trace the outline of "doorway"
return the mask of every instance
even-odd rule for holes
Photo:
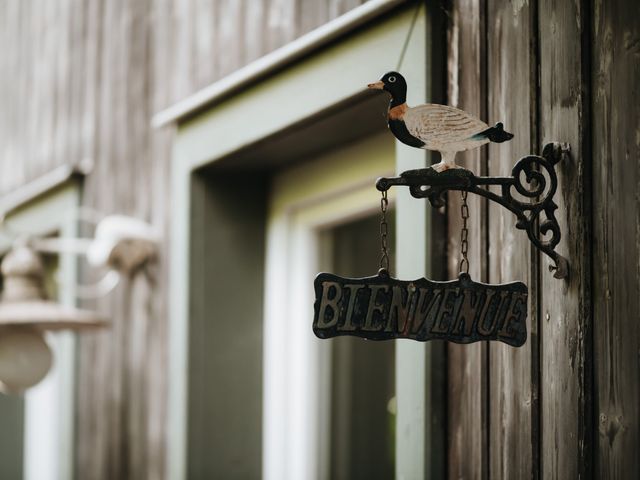
[[[328,340],[331,352],[331,399],[329,463],[330,478],[336,480],[385,480],[393,477],[395,470],[395,342],[374,342],[355,337],[344,336]],[[328,266],[327,270],[343,277],[358,278],[372,275],[380,252],[375,236],[379,228],[380,215],[374,214],[327,229],[320,233],[326,258],[322,262]],[[394,211],[389,211],[388,222],[394,224],[395,218]],[[389,247],[392,258],[395,250],[392,235]]]

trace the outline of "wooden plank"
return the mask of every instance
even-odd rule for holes
[[[295,22],[296,14],[296,0],[271,0],[268,4],[265,17],[266,21],[265,40],[269,50],[273,50],[287,43],[295,38],[297,27]]]
[[[234,0],[225,0],[218,2],[218,15],[216,28],[217,32],[216,40],[217,48],[225,55],[217,55],[218,61],[218,78],[229,74],[241,66],[245,63],[243,47],[243,42],[237,39],[245,37],[243,17],[244,12],[241,8],[241,2]]]
[[[596,416],[598,423],[598,450],[596,458],[597,473],[602,478],[640,478],[640,390],[638,353],[640,349],[640,208],[640,115],[637,107],[640,103],[640,29],[639,23],[640,3],[633,1],[609,1],[599,0],[594,2],[593,31],[593,168],[593,279]]]
[[[487,427],[488,413],[486,407],[488,381],[487,370],[488,346],[479,343],[470,345],[448,344],[448,472],[451,479],[475,479],[486,478],[486,467],[488,463]],[[450,13],[448,65],[449,104],[465,110],[481,118],[486,117],[486,72],[484,18],[484,0],[461,0],[454,3]],[[468,199],[470,216],[469,231],[469,245],[470,273],[475,280],[486,280],[487,232],[486,202],[482,197],[470,195]],[[448,265],[449,279],[457,276],[460,257],[461,201],[459,192],[450,192],[448,202]],[[456,161],[477,174],[486,174],[486,152],[479,150],[459,154]]]
[[[95,113],[95,107],[97,100],[97,96],[99,72],[99,44],[95,41],[89,41],[87,32],[91,32],[97,39],[101,33],[100,8],[97,1],[83,2],[84,15],[79,20],[82,24],[82,43],[84,44],[80,64],[83,68],[75,75],[82,76],[82,87],[80,91],[82,106],[79,122],[81,126],[81,138],[80,159],[89,164],[94,163],[94,139],[97,128],[98,119]]]
[[[490,418],[490,450],[489,479],[537,478],[538,460],[538,317],[536,299],[538,294],[536,264],[537,258],[524,232],[515,229],[515,217],[499,205],[491,203],[489,207],[489,225],[490,237],[489,250],[490,272],[489,280],[493,283],[521,280],[529,285],[528,341],[523,347],[517,348],[496,344],[490,346],[489,372],[490,378],[489,414]],[[535,71],[531,68],[536,59],[532,57],[534,8],[531,1],[509,2],[498,0],[490,0],[488,4],[488,68],[489,106],[487,120],[491,123],[503,121],[506,129],[515,135],[513,140],[500,144],[491,144],[489,148],[489,175],[510,175],[512,166],[518,158],[535,150]]]
[[[103,414],[104,403],[112,401],[116,388],[109,389],[108,394],[86,383],[85,378],[99,377],[103,383],[111,385],[110,378],[104,375],[104,366],[108,361],[105,350],[101,345],[111,333],[104,331],[95,334],[79,336],[78,341],[77,406],[76,421],[75,474],[97,479],[105,477],[102,473],[104,466],[103,444],[109,441],[105,432],[108,427],[109,417]],[[92,161],[95,161],[96,138],[99,123],[96,111],[99,100],[99,81],[102,62],[100,39],[103,33],[103,9],[98,1],[86,2],[86,14],[81,19],[84,45],[83,62],[86,66],[84,70],[76,73],[84,78],[85,89],[82,93],[83,109],[81,122],[83,126],[83,154]],[[89,278],[85,267],[80,275],[84,282]],[[99,305],[91,305],[92,309]]]
[[[587,13],[585,9],[586,2],[555,2],[551,0],[540,0],[539,35],[540,80],[539,107],[540,148],[552,140],[571,144],[571,156],[557,165],[559,188],[555,200],[558,205],[556,214],[563,238],[556,250],[570,261],[570,277],[562,280],[554,279],[548,269],[551,262],[545,254],[540,256],[541,287],[540,291],[541,393],[540,407],[541,461],[541,475],[545,478],[589,478],[593,470],[592,440],[592,369],[590,279],[590,168],[588,100],[588,60],[582,49],[588,49],[588,42],[584,43]]]
[[[170,273],[169,241],[163,241],[158,252],[158,260],[139,282],[139,294],[143,294],[140,304],[149,334],[145,341],[147,352],[142,360],[146,365],[149,359],[163,368],[148,366],[142,379],[145,385],[147,400],[145,411],[146,419],[146,428],[144,437],[146,478],[156,480],[173,478],[167,438],[173,434],[168,413],[169,400],[167,393],[158,399],[158,392],[167,392],[169,388],[182,388],[175,381],[174,373],[169,371],[169,357],[172,353],[169,343],[168,310],[168,297]],[[147,195],[145,214],[165,239],[169,236],[172,200],[177,193],[170,186],[170,161],[172,150],[173,131],[167,130],[146,132],[149,150],[141,174],[148,178],[152,189]],[[150,23],[151,34],[149,42],[150,54],[148,71],[151,76],[148,81],[153,87],[149,97],[147,111],[156,111],[171,100],[176,75],[185,75],[175,71],[173,64],[166,57],[166,50],[172,42],[173,32],[169,27],[171,18],[171,3],[158,5],[158,0],[152,0],[149,8],[155,9],[161,20],[156,17]]]
[[[247,64],[265,54],[266,46],[264,41],[266,28],[265,17],[265,11],[266,7],[265,2],[256,2],[248,1],[245,6],[244,23],[245,31],[253,33],[245,36],[244,41],[245,60]]]
[[[332,19],[346,13],[346,12],[362,3],[364,3],[363,0],[328,0],[327,3],[328,3],[329,15]]]
[[[214,51],[225,51],[230,46],[224,42],[226,35],[220,30],[224,28],[231,29],[238,28],[234,18],[228,18],[226,10],[227,6],[224,1],[194,0],[186,3],[191,7],[183,13],[189,17],[189,24],[194,30],[183,32],[187,40],[185,47],[190,51],[190,68],[193,73],[192,78],[188,79],[185,74],[178,77],[185,77],[190,89],[205,87],[214,78],[219,78],[229,59],[237,54],[236,50],[231,50],[228,55],[216,55]],[[236,45],[241,45],[240,41],[236,41]],[[240,38],[240,32],[237,32],[237,37]],[[235,2],[237,6],[241,2]]]
[[[97,300],[95,307],[100,311],[108,312],[111,322],[109,331],[79,337],[78,401],[77,474],[89,478],[120,478],[129,476],[128,451],[133,440],[129,438],[127,424],[131,415],[128,400],[127,372],[130,343],[128,314],[131,307],[131,281],[125,277],[119,286],[108,297]],[[126,66],[128,51],[127,27],[131,22],[122,21],[129,12],[123,10],[122,1],[104,3],[98,14],[100,29],[97,37],[90,36],[91,41],[98,42],[99,74],[101,84],[96,93],[95,114],[100,119],[94,136],[95,169],[85,182],[84,203],[105,213],[116,212],[129,213],[132,206],[131,180],[125,176],[133,177],[132,165],[126,163],[123,157],[130,157],[126,91],[128,78]],[[106,391],[104,385],[110,385]]]
[[[325,23],[330,20],[329,6],[326,1],[308,0],[298,0],[299,4],[298,11],[299,18],[298,21],[301,32],[307,32]]]
[[[79,398],[78,459],[77,470],[80,476],[91,478],[159,478],[162,474],[164,453],[163,428],[157,428],[164,420],[165,396],[157,393],[165,390],[167,378],[159,381],[152,371],[166,364],[166,335],[161,313],[150,299],[154,278],[143,271],[129,278],[125,277],[120,287],[107,298],[99,302],[99,309],[111,312],[112,328],[98,337],[81,337],[81,358],[95,358],[94,362],[80,363]],[[149,152],[149,125],[151,91],[148,86],[150,72],[148,2],[127,3],[109,2],[99,14],[101,31],[110,40],[99,43],[98,54],[100,58],[101,84],[95,106],[100,122],[94,138],[96,145],[96,170],[86,183],[85,202],[103,212],[116,212],[149,219],[156,182],[141,182],[153,168]],[[164,208],[162,202],[154,206]]]

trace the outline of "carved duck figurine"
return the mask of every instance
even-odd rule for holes
[[[406,102],[407,83],[402,75],[397,72],[388,72],[377,82],[368,84],[369,88],[387,91],[391,96],[388,114],[388,127],[398,140],[413,147],[437,151],[441,154],[441,162],[433,165],[433,169],[439,172],[452,168],[464,168],[455,164],[455,156],[457,152],[476,148],[489,142],[501,143],[513,139],[513,134],[506,132],[501,122],[492,127],[464,111],[450,106],[435,104],[426,104],[410,108]]]

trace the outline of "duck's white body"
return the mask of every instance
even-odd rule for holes
[[[409,107],[406,102],[406,80],[397,72],[387,72],[381,80],[368,85],[369,88],[385,90],[390,93],[392,98],[388,109],[388,126],[397,139],[406,144],[413,147],[437,151],[441,153],[442,161],[432,166],[438,172],[451,168],[460,168],[455,163],[455,154],[460,151],[476,148],[489,142],[501,143],[514,138],[512,134],[505,132],[501,123],[497,123],[494,127],[490,127],[484,122],[466,112],[451,106],[436,104],[426,104],[414,107]]]
[[[443,152],[458,152],[478,147],[489,142],[488,138],[474,138],[474,136],[488,129],[488,125],[480,120],[465,112],[456,108],[444,105],[434,104],[424,104],[413,108],[408,107],[402,118],[408,130],[413,136],[422,140],[425,144],[423,148]]]

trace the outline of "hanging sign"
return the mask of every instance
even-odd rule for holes
[[[405,281],[392,278],[384,268],[375,276],[358,279],[346,278],[327,273],[320,273],[314,281],[315,296],[313,330],[316,336],[323,339],[345,335],[356,336],[372,340],[383,340],[403,338],[421,341],[441,339],[459,343],[470,343],[483,340],[497,340],[516,347],[523,345],[527,338],[526,326],[528,289],[525,284],[518,282],[499,285],[491,285],[472,281],[468,274],[461,273],[458,280],[441,282],[424,279]]]

